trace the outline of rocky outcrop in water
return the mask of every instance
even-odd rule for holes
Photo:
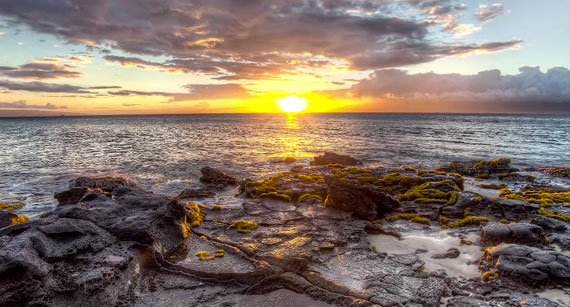
[[[328,182],[329,187],[328,194],[325,204],[326,206],[333,207],[348,212],[352,213],[355,217],[367,220],[375,220],[381,217],[387,213],[395,210],[400,207],[400,203],[397,198],[382,189],[370,184],[361,184],[329,177]]]
[[[230,185],[236,185],[240,183],[236,178],[221,171],[217,169],[207,166],[206,166],[201,169],[202,176],[200,177],[200,181],[204,183],[215,185],[220,187],[224,187]]]
[[[348,155],[343,155],[330,152],[325,152],[323,155],[314,157],[314,160],[310,162],[310,165],[316,166],[321,165],[338,164],[346,166],[351,166],[362,165],[362,163],[356,159]]]
[[[461,161],[454,161],[447,165],[441,167],[437,170],[453,173],[458,173],[464,175],[473,176],[480,175],[503,174],[507,174],[519,171],[515,168],[511,167],[511,160],[507,158],[501,158],[496,160],[483,160]]]

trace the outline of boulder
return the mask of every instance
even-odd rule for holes
[[[54,198],[57,200],[59,205],[71,205],[80,202],[87,193],[96,190],[106,193],[111,193],[116,189],[122,187],[135,188],[135,183],[128,179],[123,177],[79,177],[69,182],[68,188],[63,191],[58,192],[54,194]]]
[[[513,223],[509,224],[495,223],[488,223],[481,227],[481,236],[484,242],[495,244],[503,242],[508,243],[521,243],[529,245],[533,244],[542,245],[546,243],[545,237],[545,233],[542,227],[534,224],[522,223]]]
[[[327,181],[329,185],[329,194],[325,202],[325,206],[333,207],[351,213],[356,217],[367,220],[374,220],[388,212],[390,212],[400,207],[400,202],[394,197],[384,190],[373,185],[369,184],[362,184],[344,181],[328,176]]]
[[[436,259],[452,258],[456,258],[459,257],[460,253],[459,249],[457,248],[449,248],[446,252],[442,253],[435,254],[431,256],[431,258]]]
[[[330,152],[325,152],[323,155],[314,157],[314,160],[310,162],[310,165],[316,166],[318,165],[339,164],[349,166],[361,165],[362,163],[356,159],[348,155],[343,155]]]
[[[523,201],[518,200],[514,200],[497,197],[493,199],[494,203],[490,206],[495,207],[501,210],[504,218],[510,220],[519,221],[528,218],[530,214],[535,214],[536,210],[540,208],[539,204],[528,203]]]
[[[207,166],[206,166],[201,169],[202,176],[200,177],[200,181],[204,183],[224,186],[231,185],[236,185],[240,183],[236,178],[221,171],[217,169]]]
[[[536,282],[548,279],[570,281],[570,257],[558,252],[552,251],[544,251],[538,248],[522,245],[501,243],[501,244],[487,249],[488,256],[491,260],[494,267],[502,275],[507,275],[516,277],[525,282]]]

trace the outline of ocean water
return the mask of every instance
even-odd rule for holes
[[[312,157],[326,150],[353,155],[369,166],[398,166],[404,164],[431,169],[453,160],[511,158],[516,166],[557,166],[570,165],[570,116],[462,115],[438,114],[306,114],[296,115],[274,114],[211,114],[206,115],[131,116],[34,118],[16,118],[0,119],[0,201],[24,201],[27,205],[19,212],[32,215],[55,207],[53,192],[64,187],[70,179],[80,175],[122,175],[134,179],[142,186],[163,194],[174,195],[182,188],[195,185],[200,175],[199,169],[206,165],[221,168],[240,177],[258,177],[289,169],[293,164],[276,163],[286,156],[296,156],[299,163],[307,164]]]

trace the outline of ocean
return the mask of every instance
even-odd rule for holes
[[[256,178],[286,170],[296,163],[307,164],[312,157],[326,151],[348,154],[356,157],[369,167],[410,165],[415,167],[434,168],[454,160],[512,158],[515,167],[570,165],[570,116],[535,115],[379,114],[334,114],[227,114],[79,117],[31,118],[0,118],[0,202],[23,201],[27,205],[18,212],[32,216],[52,209],[56,204],[52,193],[65,187],[69,180],[80,175],[122,175],[135,180],[143,187],[162,194],[175,195],[183,188],[195,185],[198,181],[200,168],[206,165],[219,168],[237,176]],[[288,156],[297,157],[297,162],[288,164],[278,162]]]

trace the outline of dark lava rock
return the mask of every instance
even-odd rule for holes
[[[456,258],[459,257],[460,253],[460,252],[458,248],[450,248],[449,250],[444,253],[435,254],[431,256],[431,258],[436,259],[452,258]]]
[[[570,257],[554,251],[544,251],[538,248],[523,245],[509,244],[503,243],[497,246],[488,248],[487,252],[491,259],[493,266],[499,271],[501,275],[508,275],[532,281],[540,281],[549,279],[570,281]]]
[[[528,203],[523,201],[507,199],[498,197],[493,199],[494,203],[490,206],[494,206],[502,211],[502,214],[505,219],[519,221],[528,218],[530,214],[535,214],[536,210],[540,208],[539,204]]]
[[[356,217],[368,220],[374,220],[400,207],[400,202],[394,197],[384,190],[373,185],[367,184],[363,185],[356,183],[341,180],[328,176],[327,181],[329,185],[329,195],[324,205],[332,207],[351,213]]]
[[[316,166],[320,165],[337,164],[341,164],[346,166],[350,166],[361,165],[362,163],[356,159],[350,156],[346,155],[342,155],[329,152],[325,152],[324,155],[314,157],[314,161],[310,161],[310,165]]]
[[[186,246],[182,225],[185,221],[192,222],[195,215],[182,202],[136,189],[134,185],[117,178],[79,178],[72,183],[72,189],[88,187],[84,195],[67,193],[83,200],[79,203],[69,204],[72,198],[66,198],[63,205],[58,207],[48,217],[10,226],[0,230],[0,237],[3,242],[0,246],[0,306],[113,306],[123,303],[140,280],[140,270]]]
[[[534,224],[522,223],[513,223],[509,224],[495,223],[488,223],[481,227],[481,236],[483,240],[488,243],[498,244],[503,242],[508,243],[521,243],[529,245],[535,244],[538,245],[542,245],[546,243],[545,237],[545,233],[542,227]]]
[[[477,216],[498,215],[502,214],[498,207],[489,206],[489,199],[483,198],[478,194],[471,192],[457,192],[457,199],[455,203],[450,205],[447,205],[441,208],[441,215],[452,218],[463,218],[465,210],[468,208],[470,209],[471,215]]]
[[[18,217],[18,215],[14,213],[6,211],[0,211],[0,229],[11,225],[12,223],[12,219]]]
[[[202,176],[200,177],[200,181],[209,184],[219,185],[223,186],[232,185],[236,185],[240,183],[236,178],[221,171],[217,169],[207,166],[206,166],[201,169]]]
[[[58,200],[59,205],[71,205],[80,202],[87,192],[95,190],[98,190],[105,193],[111,193],[116,189],[121,187],[134,188],[135,184],[127,178],[119,177],[80,177],[71,181],[68,186],[68,189],[54,194],[54,198]]]

